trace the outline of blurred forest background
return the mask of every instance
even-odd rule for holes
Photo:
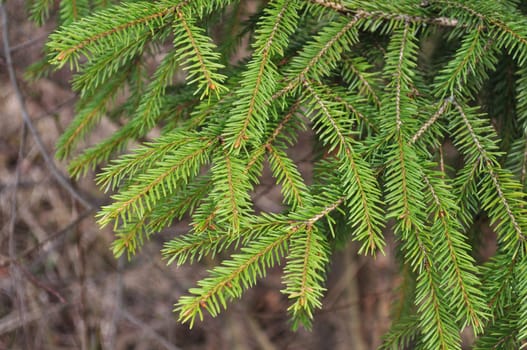
[[[115,349],[119,350],[174,349],[307,349],[374,349],[380,344],[382,335],[388,328],[391,307],[397,296],[397,261],[393,253],[393,239],[388,232],[386,255],[375,258],[355,256],[356,246],[352,244],[336,252],[328,276],[328,286],[323,309],[316,314],[313,331],[291,332],[286,309],[289,302],[280,292],[282,287],[280,268],[274,270],[253,289],[216,319],[208,317],[191,330],[185,325],[178,324],[172,308],[177,299],[206,274],[207,263],[181,267],[167,266],[160,256],[161,242],[186,231],[187,223],[181,222],[153,237],[133,260],[115,259],[109,249],[113,236],[110,228],[100,229],[93,219],[97,206],[108,202],[108,197],[96,188],[93,174],[71,183],[75,190],[93,203],[95,209],[85,209],[58,180],[43,152],[53,158],[55,142],[74,114],[75,94],[70,91],[71,72],[63,69],[35,82],[24,81],[24,73],[29,65],[42,58],[42,48],[54,25],[53,21],[40,28],[27,20],[27,4],[22,0],[9,0],[6,5],[8,23],[0,28],[2,35],[7,37],[19,88],[10,81],[4,39],[0,56],[0,226],[1,230],[0,273],[0,349]],[[254,194],[254,203],[258,210],[279,211],[279,191],[268,175]],[[311,135],[305,132],[292,154],[303,174],[309,179],[311,148]],[[119,127],[118,122],[107,119],[87,143],[91,144]],[[44,147],[40,147],[23,121],[22,106],[26,109]],[[60,172],[66,176],[65,164],[55,163]]]

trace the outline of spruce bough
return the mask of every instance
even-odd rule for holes
[[[81,0],[60,2],[60,28],[51,36],[47,46],[49,62],[59,67],[69,65],[78,71],[72,83],[79,96],[76,117],[59,140],[57,157],[70,160],[70,172],[76,177],[101,164],[105,164],[97,179],[103,189],[114,191],[111,204],[102,208],[97,216],[101,225],[113,224],[117,235],[112,247],[116,256],[135,254],[146,238],[187,215],[192,223],[190,231],[165,243],[162,253],[169,263],[186,264],[225,252],[234,252],[180,299],[175,308],[181,321],[192,324],[206,312],[214,316],[264,276],[269,268],[283,263],[284,289],[293,326],[310,327],[315,310],[322,307],[326,271],[336,245],[356,240],[363,255],[383,254],[385,229],[392,229],[397,239],[404,285],[393,313],[393,324],[381,348],[461,349],[460,331],[469,326],[476,336],[474,349],[519,349],[527,343],[527,205],[525,195],[527,164],[527,8],[520,1],[430,0],[373,1],[278,0],[264,1],[248,20],[243,16],[245,2],[226,0],[108,2]],[[278,213],[256,213],[251,196],[266,163],[280,187],[285,211]],[[305,128],[313,130],[313,178],[306,181],[287,151]],[[106,115],[126,121],[115,134],[78,154],[76,145]],[[476,217],[486,215],[497,235],[497,251],[489,261],[476,262],[478,229]],[[51,2],[33,0],[32,16],[40,22],[45,21]],[[244,37],[250,38],[250,57],[240,60],[235,57]],[[445,155],[445,144],[453,145],[461,158],[454,162]],[[151,73],[151,56],[161,52],[164,56]],[[161,129],[161,136],[144,141],[154,127]],[[143,140],[139,146],[129,150],[129,142]],[[115,97],[124,93],[126,99],[118,104]],[[174,79],[183,73],[185,81]]]

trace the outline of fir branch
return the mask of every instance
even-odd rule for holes
[[[355,15],[364,18],[377,20],[396,21],[419,24],[431,24],[446,27],[455,27],[459,25],[458,20],[454,18],[442,17],[429,17],[417,16],[408,14],[379,11],[367,11],[363,9],[347,7],[340,3],[323,0],[309,0],[316,4],[333,10],[347,16]]]
[[[222,144],[222,149],[219,150],[214,158],[214,165],[211,169],[214,183],[214,188],[211,194],[212,197],[217,198],[216,206],[219,208],[216,214],[221,220],[227,220],[230,234],[237,235],[240,228],[240,223],[250,210],[251,204],[251,200],[248,193],[251,189],[251,187],[248,176],[244,171],[245,165],[242,160],[230,154],[224,149]]]
[[[377,74],[367,72],[367,70],[374,68],[360,57],[354,57],[343,62],[343,77],[350,87],[351,88],[357,86],[356,89],[362,94],[372,99],[376,106],[380,109],[381,101],[379,95],[380,90],[376,83]]]
[[[55,55],[50,61],[60,67],[69,61],[71,65],[78,66],[78,60],[81,54],[86,55],[104,52],[109,47],[125,38],[129,42],[133,42],[132,36],[139,37],[145,30],[153,31],[162,25],[165,17],[173,11],[175,7],[166,4],[141,1],[134,3],[125,3],[96,13],[92,16],[86,17],[63,28],[50,36],[48,47]],[[119,35],[124,32],[128,33],[123,38]]]
[[[108,138],[84,151],[83,154],[70,161],[68,169],[72,177],[79,177],[86,174],[90,169],[94,169],[100,163],[109,159],[111,155],[124,150],[129,140],[136,135],[140,134],[139,130],[141,130],[144,126],[141,119],[133,119]]]
[[[383,222],[380,206],[381,202],[377,182],[367,163],[357,155],[352,146],[352,139],[347,135],[352,131],[347,128],[348,120],[342,118],[342,112],[335,109],[331,104],[324,100],[308,81],[304,81],[304,86],[307,92],[305,100],[309,109],[313,114],[314,127],[322,142],[329,145],[328,152],[337,151],[340,162],[339,170],[342,174],[343,185],[347,198],[347,204],[350,209],[349,220],[357,229],[355,237],[362,242],[360,251],[373,254],[378,250],[383,250],[384,242],[381,233]],[[358,225],[354,224],[359,221]]]
[[[164,113],[156,113],[155,109],[150,113],[145,109],[144,113],[149,113],[145,116],[142,111],[146,106],[140,102],[137,111],[138,115],[134,116],[128,123],[123,126],[108,138],[93,146],[84,151],[84,153],[71,161],[69,167],[70,174],[75,177],[85,174],[90,168],[94,168],[100,163],[107,160],[114,154],[123,151],[127,146],[130,140],[142,138],[151,130],[160,119],[164,117]],[[214,109],[210,107],[204,111],[198,110],[198,116],[192,120],[199,125],[204,117]],[[177,107],[192,108],[197,101],[192,100],[183,105]],[[146,94],[149,95],[156,92],[148,87]],[[170,96],[170,101],[177,101],[176,96]],[[179,97],[186,98],[187,94],[181,93]],[[174,117],[173,111],[170,111],[171,116]]]
[[[516,326],[518,318],[519,317],[517,311],[512,309],[507,313],[507,317],[502,317],[494,320],[491,324],[487,326],[487,331],[480,337],[479,337],[474,345],[474,350],[501,349],[520,349],[524,348],[518,340],[518,334],[516,330]]]
[[[422,167],[419,163],[415,151],[407,145],[408,139],[407,130],[411,128],[410,123],[417,110],[415,103],[406,94],[411,91],[412,79],[408,74],[411,68],[415,66],[415,29],[406,23],[403,28],[394,33],[389,49],[390,54],[387,58],[386,74],[394,77],[388,88],[389,92],[383,102],[384,108],[380,111],[387,117],[386,122],[385,133],[393,135],[393,144],[387,156],[390,160],[386,174],[387,202],[390,206],[390,216],[399,220],[398,226],[403,233],[403,238],[412,230],[421,230],[424,224],[423,211],[424,213],[424,203],[421,191],[421,185],[414,176],[422,176]]]
[[[49,17],[51,7],[55,1],[53,0],[35,0],[31,2],[29,9],[29,16],[37,25],[42,26],[46,21]]]
[[[304,206],[309,197],[309,191],[301,175],[292,160],[279,148],[268,145],[267,148],[269,156],[269,160],[272,172],[277,181],[277,183],[281,185],[281,192],[284,197],[285,203],[289,204],[293,210],[297,207],[301,207]]]
[[[189,322],[191,328],[197,315],[203,320],[202,307],[214,316],[220,312],[221,307],[225,308],[228,300],[240,297],[243,290],[254,285],[257,278],[264,277],[266,269],[277,264],[277,259],[282,257],[287,249],[286,242],[296,231],[291,229],[285,232],[277,231],[271,231],[260,239],[255,241],[243,248],[241,253],[232,256],[232,260],[224,261],[221,266],[214,268],[209,277],[198,282],[198,287],[189,290],[192,296],[182,296],[174,310],[180,314],[179,320],[183,322]]]
[[[130,65],[129,69],[124,70],[117,78],[112,80],[109,84],[106,84],[92,94],[83,98],[79,103],[77,113],[73,121],[63,133],[57,143],[57,149],[56,156],[61,159],[69,157],[75,146],[90,130],[94,128],[107,109],[108,105],[117,94],[122,87],[128,77],[131,67]]]
[[[470,227],[470,226],[478,208],[477,186],[480,179],[480,164],[476,162],[466,164],[464,168],[459,171],[454,181],[454,185],[458,199],[456,204],[459,208],[458,213],[458,217],[465,227]]]
[[[510,169],[518,178],[525,191],[527,184],[527,68],[520,68],[516,73],[517,77],[516,86],[516,96],[515,100],[516,108],[516,115],[521,132],[520,131],[520,136],[513,141],[508,156],[506,164],[508,169]]]
[[[312,226],[308,226],[303,233],[299,233],[290,243],[290,248],[288,252],[288,257],[284,273],[284,279],[286,287],[284,291],[293,302],[288,309],[291,314],[293,322],[293,329],[297,329],[300,324],[310,330],[314,310],[322,307],[321,300],[325,289],[323,286],[325,271],[325,267],[329,261],[329,251],[326,240],[322,234]]]
[[[114,190],[125,178],[131,178],[143,169],[150,167],[179,146],[191,142],[210,140],[210,137],[197,135],[193,133],[181,131],[183,132],[174,132],[163,136],[157,139],[156,142],[150,143],[135,150],[132,154],[128,154],[123,156],[112,164],[104,169],[104,171],[97,175],[97,184],[107,190]]]
[[[195,93],[198,94],[201,92],[200,98],[207,96],[212,92],[217,96],[229,90],[222,84],[226,77],[216,71],[225,67],[218,62],[219,54],[213,50],[216,48],[211,39],[203,35],[203,30],[195,25],[195,19],[192,17],[179,6],[175,8],[175,15],[177,18],[173,25],[174,33],[174,45],[176,49],[176,54],[182,64],[188,71],[187,82],[192,83],[197,82],[198,87]]]
[[[517,284],[518,295],[517,299],[519,304],[519,308],[518,315],[519,313],[517,329],[518,327],[518,341],[523,345],[519,348],[524,350],[527,346],[527,303],[524,301],[527,300],[527,282],[525,278],[527,274],[527,258],[525,255],[518,263],[515,267],[515,273]]]
[[[420,128],[411,138],[409,142],[410,145],[414,144],[422,137],[439,118],[448,113],[448,109],[450,100],[447,99],[440,103],[439,107],[436,113],[433,114]]]
[[[117,258],[121,257],[126,251],[128,259],[130,259],[144,243],[144,238],[149,235],[149,231],[146,231],[145,227],[148,214],[147,214],[138,219],[132,220],[126,224],[118,228],[115,232],[115,238],[111,245],[112,254]]]
[[[59,1],[31,0],[33,16],[42,22],[52,9],[59,9],[63,27],[51,36],[48,46],[50,61],[58,67],[68,64],[80,68],[73,85],[82,94],[75,120],[60,139],[58,156],[73,155],[77,142],[90,132],[103,115],[125,121],[122,128],[69,163],[75,176],[108,161],[97,183],[117,192],[99,214],[99,224],[115,223],[114,254],[135,254],[151,235],[170,226],[174,220],[190,217],[190,231],[165,243],[161,254],[169,263],[186,264],[234,252],[175,305],[180,321],[192,323],[206,311],[215,316],[284,259],[284,294],[288,296],[293,326],[311,327],[315,310],[321,307],[332,248],[354,240],[360,241],[359,254],[374,254],[384,248],[383,225],[392,218],[402,262],[401,299],[394,309],[393,324],[382,348],[459,349],[461,328],[471,326],[476,336],[475,347],[483,349],[524,346],[527,336],[526,240],[527,116],[527,19],[520,1],[403,0],[390,2],[314,0],[270,0],[243,25],[239,13],[229,17],[231,0],[190,1],[186,0],[132,1],[109,7],[107,1],[92,0]],[[274,215],[253,211],[251,195],[263,176],[266,159],[288,209]],[[315,164],[311,186],[307,186],[288,150],[306,126],[317,136],[311,142]],[[478,214],[486,215],[499,240],[496,256],[480,266],[474,262],[478,236],[465,237],[479,225]],[[233,50],[245,48],[239,40],[246,33],[251,41],[251,57],[231,62]],[[147,57],[170,39],[173,46],[151,74],[155,61]],[[112,159],[134,141],[142,144],[128,154]],[[186,87],[179,87],[176,76],[182,69],[186,75]],[[452,140],[458,152],[442,152]],[[111,103],[121,90],[125,102]]]
[[[215,255],[220,250],[227,248],[227,241],[232,240],[230,236],[219,233],[212,233],[208,231],[201,231],[203,232],[190,233],[166,242],[161,252],[164,257],[168,258],[167,265],[171,264],[175,261],[177,265],[182,265],[186,263],[192,263],[195,261],[201,261],[204,256]]]
[[[253,151],[249,157],[246,167],[246,172],[250,172],[252,168],[256,165],[258,161],[262,159],[262,157],[268,149],[268,147],[272,146],[279,137],[279,136],[283,136],[283,132],[285,131],[286,125],[288,125],[299,108],[300,106],[300,102],[299,100],[292,104],[289,110],[274,129],[270,135],[264,143]],[[289,139],[289,137],[283,137]]]
[[[383,336],[383,344],[377,349],[382,350],[406,349],[418,338],[420,331],[420,318],[416,315],[409,315],[392,326],[389,332]]]
[[[273,59],[283,56],[283,51],[287,46],[288,38],[294,31],[298,18],[297,12],[298,4],[296,0],[278,0],[271,2],[271,6],[266,8],[266,15],[260,24],[254,46],[255,51],[252,59],[248,64],[248,70],[243,73],[244,78],[237,93],[240,98],[235,104],[233,114],[228,120],[226,139],[227,145],[231,148],[237,149],[246,144],[247,140],[253,140],[258,133],[263,128],[268,117],[267,110],[267,104],[275,90],[276,80],[278,80],[278,73]]]
[[[525,189],[525,187],[527,183],[527,142],[526,140],[525,145],[523,148],[523,152],[522,165],[520,175],[520,179],[521,185],[522,183]],[[524,135],[524,136],[527,141],[527,135]]]
[[[484,176],[485,192],[482,192],[484,207],[490,210],[489,214],[493,223],[499,222],[496,227],[507,247],[525,244],[525,231],[524,212],[525,204],[519,187],[511,178],[509,173],[497,166],[492,150],[496,148],[494,144],[489,142],[487,147],[484,146],[480,136],[481,132],[476,132],[475,127],[466,112],[466,109],[454,100],[452,102],[459,114],[464,131],[469,139],[466,141],[461,133],[458,143],[465,143],[470,140],[471,144],[464,147],[475,147],[476,153],[472,156],[485,167],[486,172]],[[480,130],[481,130],[481,126],[476,126]],[[515,235],[514,239],[511,234]]]
[[[302,85],[305,80],[309,80],[320,81],[322,77],[326,76],[336,67],[337,63],[341,56],[342,52],[350,49],[352,45],[358,41],[358,34],[356,25],[359,18],[356,16],[351,19],[339,19],[324,28],[315,40],[306,44],[300,54],[294,58],[287,70],[286,78],[288,79],[288,84],[278,92],[273,95],[273,100],[286,94]]]
[[[181,219],[185,213],[192,213],[200,201],[209,193],[212,186],[212,181],[209,174],[208,176],[202,176],[191,183],[184,185],[176,195],[164,197],[151,207],[146,210],[140,217],[134,217],[128,222],[116,229],[116,237],[111,246],[114,256],[119,257],[126,251],[129,259],[136,254],[138,250],[144,243],[144,237],[149,238],[153,233],[158,232],[171,224],[174,218]],[[209,236],[211,232],[206,232]],[[196,232],[199,234],[204,232]]]
[[[493,70],[497,62],[495,47],[492,41],[484,31],[483,25],[479,25],[476,30],[466,35],[462,42],[461,46],[458,50],[454,59],[449,61],[446,67],[441,70],[435,80],[435,96],[457,96],[466,91],[472,96],[480,89],[484,82],[488,77],[487,71]]]
[[[416,61],[416,29],[406,22],[402,28],[397,28],[388,47],[385,72],[392,77],[381,112],[386,115],[385,134],[393,140],[386,156],[389,162],[386,172],[385,186],[387,189],[386,200],[389,206],[389,216],[396,218],[395,234],[401,235],[403,241],[402,246],[406,260],[418,274],[415,300],[422,326],[424,349],[460,349],[460,341],[455,321],[450,317],[446,304],[445,296],[441,288],[440,274],[435,265],[432,250],[433,243],[425,223],[426,208],[421,183],[416,177],[424,175],[424,170],[416,152],[407,144],[410,139],[409,131],[413,129],[411,122],[417,111],[416,102],[408,97],[408,92],[412,91],[413,81],[411,73]]]
[[[76,21],[85,16],[90,12],[91,2],[87,0],[72,0],[70,1],[61,1],[60,4],[59,10],[61,22],[64,24],[68,24],[72,22]]]
[[[352,97],[356,97],[348,94],[343,97],[340,95],[334,95],[333,98],[344,106],[350,114],[352,116],[356,116],[358,126],[357,129],[361,130],[365,129],[369,129],[374,132],[378,132],[379,131],[376,125],[372,121],[369,117],[370,113],[364,113],[357,108],[364,107],[364,103]],[[334,90],[338,90],[336,87]],[[366,125],[366,128],[363,126]]]
[[[225,250],[233,245],[237,246],[241,242],[246,245],[251,241],[271,230],[280,230],[285,225],[292,225],[294,222],[280,215],[275,215],[263,214],[257,217],[252,217],[247,219],[247,224],[242,227],[238,235],[229,235],[219,230],[203,230],[195,226],[193,231],[180,237],[175,238],[165,243],[162,252],[164,258],[168,259],[167,264],[175,263],[179,265],[201,261],[204,256],[214,256],[217,252]]]
[[[396,77],[395,82],[396,80],[395,95],[395,110],[396,126],[396,130],[399,134],[402,125],[401,110],[401,89],[403,72],[402,71],[403,60],[405,52],[405,45],[403,44],[400,49],[398,61],[396,71]],[[408,27],[406,26],[401,40],[403,43],[407,40],[406,35],[407,37],[407,31]]]
[[[517,59],[519,64],[522,66],[527,58],[527,32],[525,28],[526,21],[518,9],[512,9],[501,3],[494,3],[490,6],[487,4],[481,4],[481,2],[472,0],[463,2],[459,2],[448,0],[433,0],[432,3],[449,8],[459,9],[476,18],[481,22],[487,23],[490,28],[490,35],[496,39],[499,46],[507,49],[512,56]]]
[[[449,289],[450,305],[460,305],[456,308],[458,311],[457,316],[458,320],[465,320],[470,323],[476,333],[482,333],[485,319],[487,318],[486,307],[481,289],[481,284],[477,277],[477,270],[475,262],[468,253],[470,247],[464,242],[464,238],[461,232],[461,226],[454,215],[456,209],[453,205],[455,201],[450,188],[446,186],[445,181],[440,174],[430,174],[431,177],[425,175],[424,180],[433,199],[432,209],[434,214],[432,227],[430,229],[435,241],[434,247],[440,267],[444,272],[443,277],[445,281],[444,288]]]
[[[218,212],[221,208],[216,204],[216,199],[209,195],[209,196],[205,198],[193,214],[192,219],[191,226],[193,231],[199,234],[205,232],[218,232],[225,233],[226,229],[218,227],[218,221],[216,217],[218,216]],[[239,232],[232,232],[227,236],[237,237]]]
[[[515,289],[514,284],[514,271],[517,260],[517,256],[516,252],[506,251],[499,249],[493,257],[483,265],[481,269],[482,275],[483,290],[494,317],[502,317],[506,315],[507,309],[513,302],[513,293]]]
[[[181,220],[185,214],[193,215],[196,208],[212,190],[213,182],[209,173],[205,175],[201,176],[194,181],[188,184],[174,196],[166,199],[168,200],[157,206],[153,211],[147,228],[152,231],[157,232],[170,225],[174,219]]]
[[[336,86],[329,86],[321,84],[317,84],[311,80],[309,83],[324,92],[325,95],[342,105],[350,114],[350,118],[358,125],[352,129],[358,130],[370,130],[378,133],[378,128],[369,116],[378,111],[368,108],[368,105],[364,99]]]
[[[482,266],[482,271],[484,291],[493,314],[493,318],[486,326],[484,334],[476,341],[475,348],[479,349],[500,348],[504,344],[505,348],[519,348],[517,340],[518,331],[521,327],[518,321],[519,311],[523,302],[518,296],[517,276],[514,274],[517,272],[518,256],[512,252],[499,249],[491,259]]]
[[[117,75],[117,79],[123,75],[128,78],[133,74],[133,69],[140,61],[141,54],[145,50],[145,46],[149,40],[157,38],[151,37],[151,33],[146,30],[142,35],[132,42],[121,45],[116,45],[113,49],[99,55],[83,65],[82,70],[82,74],[75,75],[72,82],[72,89],[78,91],[81,97],[96,93],[100,88]]]
[[[179,67],[177,63],[178,57],[176,50],[172,50],[165,56],[157,68],[139,105],[136,112],[137,118],[143,121],[146,126],[145,129],[150,129],[159,118],[161,114],[163,101],[166,91]]]
[[[423,334],[423,345],[425,349],[442,349],[446,350],[455,349],[460,349],[460,340],[457,327],[454,320],[450,315],[444,293],[441,288],[440,274],[434,265],[432,250],[432,243],[429,236],[424,229],[416,228],[406,233],[403,243],[403,248],[405,255],[405,260],[409,262],[415,272],[418,270],[415,300],[418,309],[419,317],[421,324],[420,328]]]
[[[188,290],[193,295],[181,297],[175,309],[179,314],[181,322],[189,322],[192,327],[197,316],[203,318],[202,308],[206,309],[213,316],[218,314],[222,307],[226,308],[226,302],[235,298],[239,298],[244,290],[255,284],[257,279],[265,275],[266,269],[276,265],[287,250],[287,243],[293,236],[302,232],[306,229],[311,229],[321,219],[337,208],[343,202],[345,198],[338,198],[330,205],[323,208],[305,218],[305,213],[294,213],[287,219],[282,220],[284,225],[268,231],[256,239],[252,239],[239,253],[232,255],[231,260],[227,260],[212,270],[210,276],[198,283],[198,287]],[[272,217],[264,217],[265,220],[276,220]]]
[[[114,203],[108,206],[103,207],[99,215],[99,222],[102,226],[108,224],[112,219],[116,220],[119,218],[126,224],[131,218],[133,214],[141,217],[145,210],[145,206],[149,208],[158,201],[161,194],[173,193],[179,181],[187,181],[198,173],[202,165],[206,162],[210,149],[217,140],[217,138],[213,138],[206,141],[200,141],[190,142],[179,147],[175,154],[164,158],[163,162],[160,162],[157,167],[135,177],[135,182],[126,189],[113,196]]]

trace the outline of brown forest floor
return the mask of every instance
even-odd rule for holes
[[[214,261],[185,267],[166,266],[159,253],[163,241],[186,230],[186,223],[180,223],[151,239],[140,253],[130,261],[114,259],[109,249],[113,236],[109,229],[99,229],[93,219],[94,211],[86,210],[56,181],[32,136],[23,125],[20,104],[15,90],[9,80],[5,55],[1,53],[0,61],[0,349],[235,349],[349,349],[354,350],[375,349],[389,325],[390,306],[394,298],[397,284],[396,267],[392,244],[387,248],[387,255],[374,258],[356,257],[354,245],[335,253],[328,277],[328,289],[323,309],[316,314],[313,331],[291,332],[286,313],[287,301],[281,294],[281,270],[277,268],[271,271],[268,277],[216,319],[208,318],[190,330],[187,326],[178,324],[171,309],[176,301]],[[52,26],[37,28],[26,20],[25,6],[23,0],[10,0],[7,5],[11,51],[18,79],[29,115],[44,144],[46,153],[53,156],[55,141],[74,114],[75,95],[68,88],[69,72],[61,71],[34,83],[24,82],[23,75],[26,67],[40,57],[43,43]],[[276,190],[272,188],[272,179],[263,180],[264,184],[255,195],[256,206],[266,210],[278,210]],[[95,187],[92,174],[72,185],[95,203],[104,203],[108,197]],[[294,150],[296,160],[305,159],[310,140],[308,133]],[[88,142],[92,143],[117,127],[103,119],[103,126]],[[66,175],[65,164],[57,163],[58,169]]]

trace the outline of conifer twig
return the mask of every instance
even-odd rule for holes
[[[336,2],[321,0],[310,0],[314,3],[331,9],[345,15],[355,15],[362,18],[376,19],[397,20],[414,23],[424,23],[437,25],[445,27],[457,27],[459,24],[459,20],[446,17],[428,17],[416,16],[405,14],[386,13],[381,11],[367,11],[360,9],[356,10],[347,8],[341,4]]]
[[[410,140],[409,143],[410,145],[415,143],[436,121],[440,117],[444,114],[449,103],[448,102],[450,101],[446,100],[441,103],[440,107],[436,113],[424,123],[421,127],[414,135]]]

